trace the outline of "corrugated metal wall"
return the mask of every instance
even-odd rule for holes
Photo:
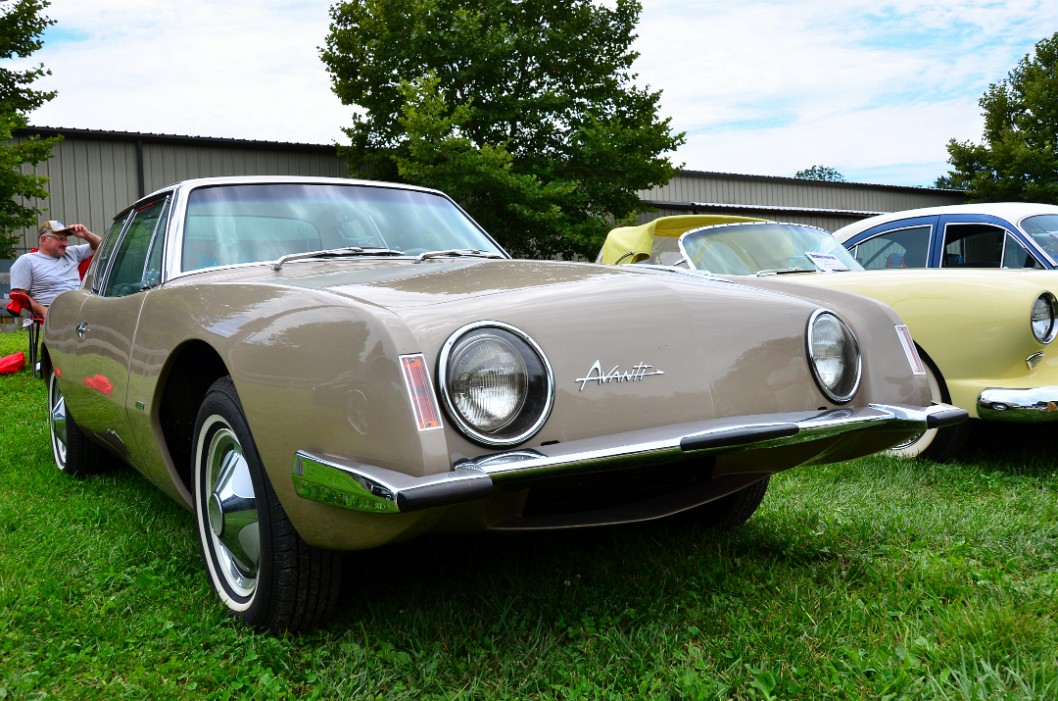
[[[65,139],[53,149],[53,157],[33,170],[49,177],[50,198],[33,204],[46,210],[43,218],[56,218],[68,223],[83,223],[97,233],[103,233],[114,215],[138,197],[176,181],[192,177],[261,174],[330,176],[345,177],[348,171],[332,146],[67,129],[29,128],[15,137],[63,135]],[[639,193],[642,198],[659,210],[639,217],[641,223],[665,214],[720,212],[806,223],[831,230],[875,213],[962,202],[965,198],[959,192],[918,188],[812,181],[784,178],[689,171],[682,171],[667,185]],[[21,232],[26,248],[37,244],[35,228]]]
[[[789,209],[781,209],[731,206],[719,207],[699,207],[695,206],[678,208],[661,206],[654,211],[644,213],[637,217],[637,223],[641,224],[663,216],[690,214],[720,213],[730,215],[770,219],[813,226],[832,231],[862,218],[861,216],[843,215],[836,213],[816,214],[793,211]]]
[[[68,223],[83,223],[95,232],[102,234],[111,217],[136,198],[137,170],[136,145],[122,142],[69,138],[54,146],[52,158],[38,165],[32,172],[49,177],[49,199],[31,203],[45,210],[44,218],[60,219]],[[29,247],[37,244],[36,228],[24,232],[24,241]]]
[[[148,192],[186,178],[225,175],[295,175],[345,177],[348,173],[332,147],[322,152],[316,148],[301,150],[293,144],[289,149],[262,149],[227,147],[223,145],[200,145],[193,142],[189,144],[157,144],[144,148],[144,171]]]
[[[664,186],[641,192],[640,197],[659,211],[641,215],[640,224],[663,215],[717,212],[782,220],[813,225],[832,231],[844,225],[878,213],[932,206],[963,203],[966,195],[956,191],[914,187],[874,185],[858,183],[828,182],[763,176],[683,171]]]

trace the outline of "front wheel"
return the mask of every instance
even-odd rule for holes
[[[231,613],[252,626],[278,631],[297,631],[318,627],[335,608],[341,579],[341,554],[308,546],[293,528],[270,483],[257,452],[237,394],[230,378],[224,376],[212,385],[201,406],[196,420],[194,458],[194,505],[196,525],[204,561],[212,587]]]
[[[937,429],[928,429],[922,433],[890,449],[889,454],[906,458],[924,457],[939,462],[950,459],[961,449],[969,434],[970,428],[969,422],[964,422],[954,426]],[[942,378],[932,364],[923,358],[932,403],[950,403],[950,398]]]

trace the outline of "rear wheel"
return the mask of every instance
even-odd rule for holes
[[[92,442],[86,437],[69,412],[55,372],[51,371],[48,377],[49,425],[54,463],[58,469],[71,475],[80,476],[101,471],[111,459],[106,451]]]
[[[921,457],[940,462],[952,458],[963,446],[969,434],[970,428],[969,422],[964,422],[954,426],[937,429],[928,429],[922,433],[890,449],[889,453],[898,457],[912,458]],[[950,397],[942,377],[931,362],[927,361],[922,354],[931,395],[931,401],[935,403],[950,403]]]
[[[203,556],[212,588],[233,615],[258,628],[296,631],[318,627],[335,608],[340,584],[341,554],[308,546],[294,529],[276,495],[259,458],[234,385],[227,376],[215,381],[202,403],[196,422],[194,464],[194,505],[196,525]]]

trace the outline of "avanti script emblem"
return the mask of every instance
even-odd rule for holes
[[[580,383],[580,391],[584,390],[587,385],[593,383],[600,385],[613,383],[634,382],[642,381],[645,377],[664,375],[664,371],[655,368],[651,365],[641,362],[637,363],[627,370],[622,370],[619,363],[615,365],[607,372],[603,371],[601,362],[596,360],[584,377],[576,378],[576,382]]]

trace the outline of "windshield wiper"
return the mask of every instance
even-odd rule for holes
[[[799,268],[785,268],[783,269],[773,269],[761,270],[755,273],[755,276],[760,277],[774,275],[780,275],[800,273],[814,273],[819,271],[815,269]]]
[[[403,255],[401,251],[385,248],[351,246],[341,248],[288,254],[276,260],[273,264],[273,270],[279,271],[286,262],[311,258],[355,257],[360,256],[380,256]]]
[[[467,249],[450,249],[431,251],[427,251],[417,255],[415,262],[420,263],[428,259],[447,257],[477,257],[495,259],[502,259],[503,255],[493,252],[487,252],[476,249]]]

